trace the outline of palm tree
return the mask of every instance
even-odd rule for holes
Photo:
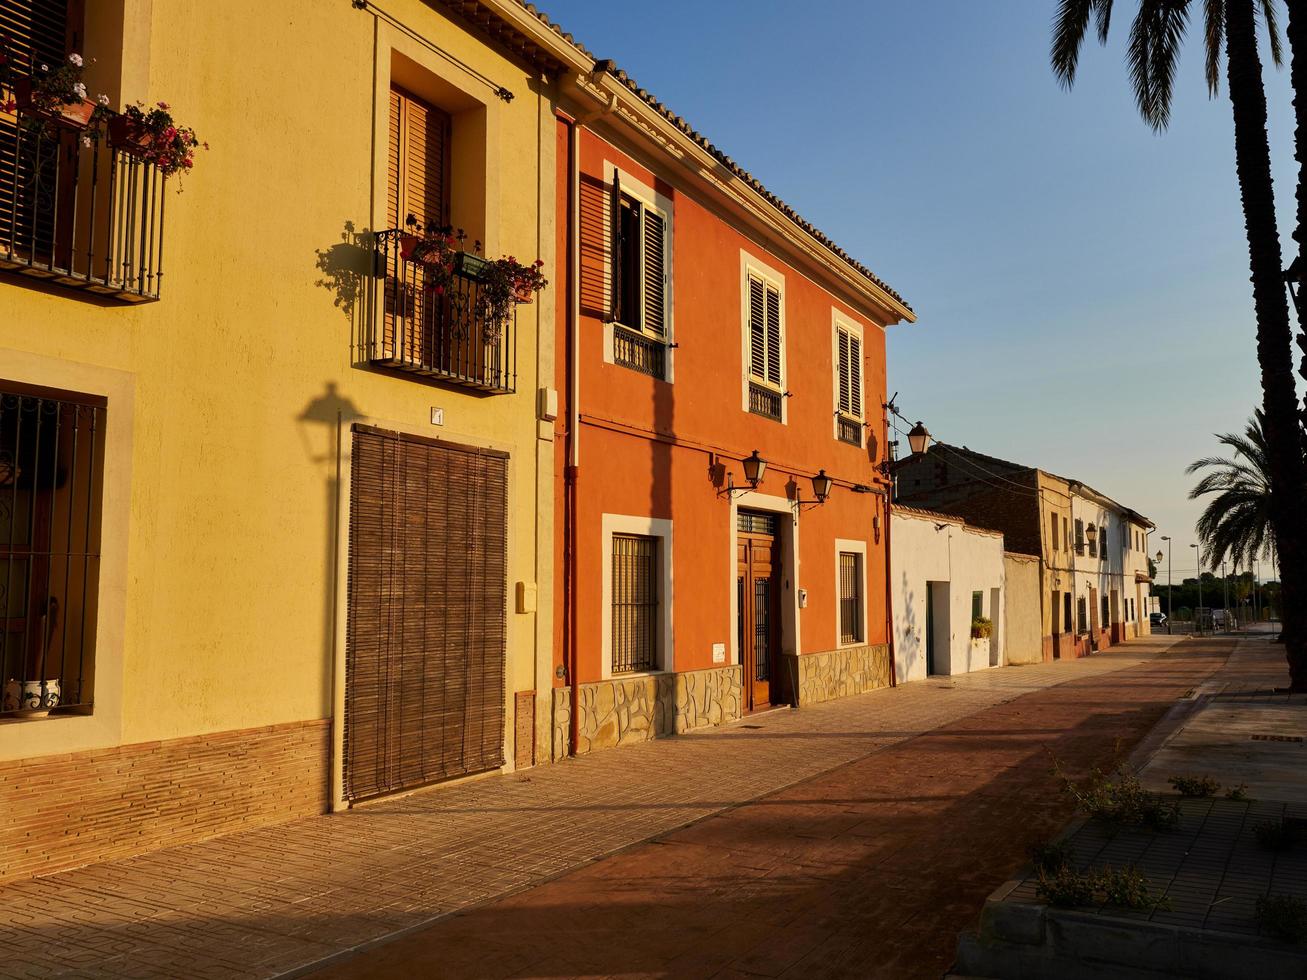
[[[1256,30],[1257,13],[1261,11],[1271,38],[1270,55],[1278,66],[1280,59],[1277,0],[1202,0],[1207,84],[1212,95],[1218,90],[1222,53],[1234,123],[1236,168],[1248,243],[1263,397],[1263,423],[1271,497],[1269,505],[1276,546],[1281,560],[1286,651],[1292,689],[1307,691],[1307,521],[1294,505],[1307,492],[1292,354],[1292,334],[1276,218],[1267,131],[1267,107]],[[1145,121],[1157,131],[1167,126],[1179,51],[1196,0],[1139,0],[1139,9],[1128,36],[1127,62],[1138,108]],[[1113,0],[1060,0],[1054,26],[1051,59],[1055,74],[1068,88],[1074,81],[1079,52],[1092,19],[1101,42],[1108,37]]]
[[[1271,520],[1271,485],[1261,409],[1249,420],[1243,434],[1217,435],[1218,441],[1233,451],[1233,458],[1214,456],[1199,459],[1186,468],[1186,475],[1208,470],[1190,492],[1189,499],[1211,496],[1196,526],[1205,559],[1213,568],[1228,558],[1235,567],[1251,567],[1254,560],[1274,558],[1275,546]]]

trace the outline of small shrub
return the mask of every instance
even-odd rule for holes
[[[1298,835],[1295,827],[1282,820],[1266,821],[1255,826],[1254,832],[1258,842],[1263,848],[1273,851],[1283,851],[1289,849],[1296,840]]]
[[[988,638],[992,636],[993,625],[991,620],[986,617],[977,617],[973,619],[971,626],[971,635],[972,639]]]
[[[1054,874],[1072,865],[1072,851],[1067,842],[1063,841],[1038,844],[1032,846],[1029,852],[1032,863],[1037,871]]]
[[[1183,797],[1206,798],[1214,796],[1221,788],[1221,783],[1208,776],[1179,775],[1170,777],[1168,781]]]
[[[1147,910],[1154,909],[1166,909],[1170,907],[1169,902],[1164,896],[1155,896],[1150,892],[1147,877],[1133,868],[1117,869],[1106,868],[1099,876],[1097,884],[1103,895],[1103,904],[1123,908]]]
[[[1041,869],[1038,876],[1037,896],[1045,900],[1049,905],[1059,908],[1074,908],[1092,904],[1094,900],[1095,880],[1093,876],[1077,872],[1069,867],[1064,867],[1054,873],[1048,873]]]
[[[1256,904],[1256,916],[1259,924],[1269,935],[1294,943],[1300,943],[1307,939],[1307,903],[1293,896],[1281,894],[1259,897]]]
[[[1224,795],[1227,800],[1239,802],[1248,802],[1252,800],[1247,793],[1247,787],[1246,783],[1240,783],[1238,786],[1228,789]]]
[[[1109,771],[1093,769],[1088,780],[1082,785],[1067,777],[1055,762],[1054,772],[1062,778],[1065,791],[1075,799],[1078,809],[1090,818],[1117,825],[1146,827],[1158,830],[1170,830],[1178,824],[1180,815],[1178,802],[1164,801],[1157,795],[1143,789],[1137,777],[1122,764]]]

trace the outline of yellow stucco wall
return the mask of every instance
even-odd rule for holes
[[[224,0],[220,3],[102,0],[89,23],[85,54],[98,58],[89,86],[122,102],[164,100],[212,146],[168,198],[162,299],[138,306],[100,305],[74,294],[0,277],[0,378],[110,394],[109,424],[123,458],[106,481],[103,596],[121,599],[120,623],[107,613],[99,639],[95,718],[60,718],[0,726],[0,759],[330,716],[342,656],[348,455],[338,461],[335,416],[510,451],[508,727],[512,725],[512,691],[549,687],[550,602],[534,614],[516,614],[512,599],[514,582],[534,582],[548,596],[552,564],[550,427],[536,424],[537,388],[553,384],[552,339],[538,330],[554,321],[554,285],[518,311],[518,393],[490,397],[352,367],[351,343],[359,310],[319,267],[349,265],[352,233],[382,227],[385,111],[393,50],[485,108],[487,169],[483,188],[487,252],[553,261],[553,107],[527,66],[510,60],[419,0],[391,0],[385,5],[400,27],[343,2]],[[443,429],[429,424],[433,405],[446,410]],[[495,98],[490,81],[514,92],[511,103]],[[536,711],[542,739],[548,723],[544,705]]]

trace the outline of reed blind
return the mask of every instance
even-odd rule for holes
[[[345,728],[345,794],[351,801],[497,767],[504,763],[505,698],[507,454],[354,425],[350,511]]]

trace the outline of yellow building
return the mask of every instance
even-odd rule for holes
[[[86,146],[75,122],[49,119],[14,86],[0,101],[20,103],[0,114],[0,229],[0,571],[5,702],[0,726],[0,879],[19,877],[288,817],[316,813],[434,780],[529,764],[548,749],[551,640],[552,540],[553,285],[501,320],[478,300],[488,287],[468,259],[451,275],[414,260],[423,224],[460,226],[485,254],[555,265],[554,35],[538,29],[530,47],[482,34],[423,0],[356,3],[0,0],[17,75],[83,55],[88,100],[104,92],[111,108],[163,102],[210,147],[196,149],[193,171],[163,178],[139,127],[122,126]]]

